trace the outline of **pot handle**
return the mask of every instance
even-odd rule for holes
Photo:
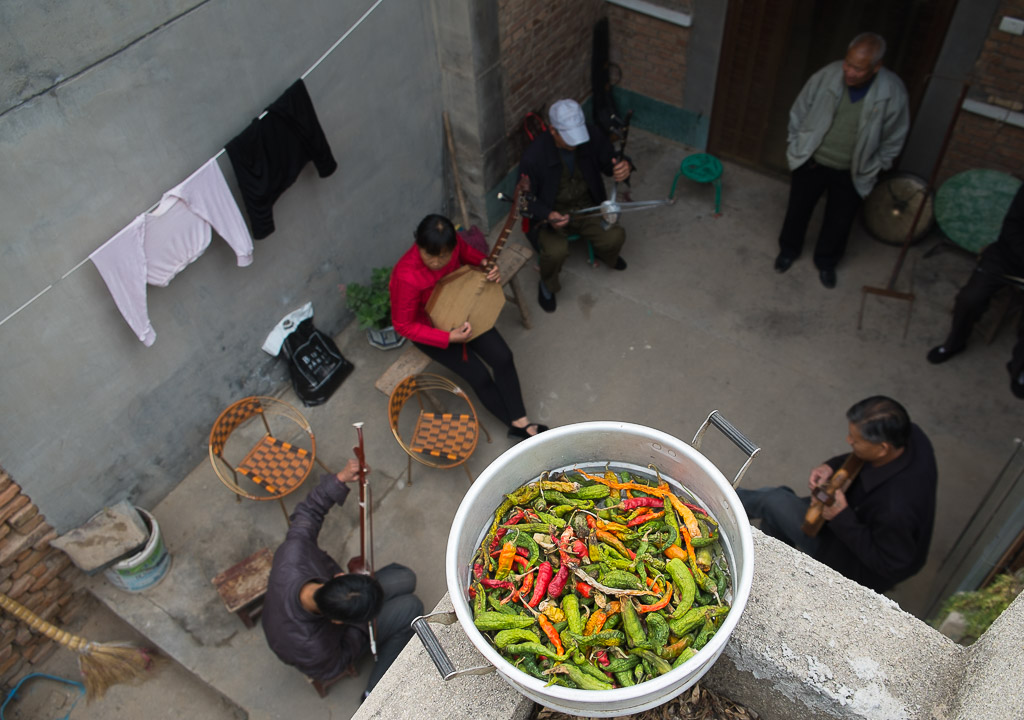
[[[447,612],[438,612],[417,617],[412,621],[411,626],[421,641],[427,653],[434,663],[445,682],[457,676],[470,674],[479,675],[494,672],[496,668],[492,665],[485,665],[472,668],[457,670],[438,640],[428,623],[432,622],[450,626],[457,621],[457,614],[453,611]]]
[[[760,452],[760,448],[753,443],[731,423],[716,410],[711,412],[695,435],[692,444],[695,449],[699,450],[703,436],[709,425],[712,424],[717,428],[729,439],[735,444],[748,456],[746,461],[736,475],[732,483],[733,489],[738,486],[742,477],[750,465],[754,457]]]

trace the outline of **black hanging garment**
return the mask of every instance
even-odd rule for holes
[[[295,329],[283,341],[282,350],[289,363],[289,371],[295,393],[307,408],[325,403],[355,366],[343,357],[333,339],[315,328],[310,318],[301,321]]]
[[[268,107],[265,118],[253,120],[245,130],[227,143],[226,149],[239,185],[250,222],[254,239],[262,239],[274,232],[273,204],[295,180],[308,161],[313,161],[320,177],[328,177],[336,170],[337,165],[322,129],[303,81],[299,79]]]

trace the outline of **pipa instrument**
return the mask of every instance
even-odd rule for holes
[[[804,533],[810,537],[815,537],[820,531],[824,523],[822,511],[825,506],[831,506],[834,501],[835,492],[840,489],[846,491],[863,466],[864,461],[851,453],[844,461],[843,465],[820,487],[811,493],[811,502],[805,514],[805,518],[801,528]]]
[[[493,327],[505,302],[505,295],[500,283],[487,280],[487,268],[493,266],[525,204],[525,195],[529,188],[529,179],[523,174],[516,186],[511,210],[503,228],[483,267],[464,265],[439,280],[426,306],[426,311],[435,327],[447,332],[462,326],[467,320],[471,327],[471,334],[467,340],[472,340]]]

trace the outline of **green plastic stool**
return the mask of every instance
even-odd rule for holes
[[[591,241],[587,239],[588,263],[593,266],[595,263],[595,257],[593,247]],[[580,239],[582,237],[578,234],[567,235],[567,239],[570,243]]]
[[[702,183],[712,183],[715,189],[715,216],[721,215],[720,209],[721,193],[721,177],[723,170],[721,162],[713,155],[700,153],[687,156],[682,162],[680,168],[674,178],[668,198],[673,200],[677,182],[680,176],[684,175],[690,179]]]

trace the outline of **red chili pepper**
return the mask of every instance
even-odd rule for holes
[[[588,528],[595,529],[597,525],[597,521],[594,517],[590,515],[586,515],[586,520]]]
[[[626,510],[633,510],[640,507],[652,507],[659,508],[664,506],[664,500],[654,497],[637,497],[623,499],[619,504],[620,508]]]
[[[490,547],[489,552],[493,551],[499,547],[499,544],[504,536],[508,531],[508,529],[502,527],[497,530],[493,539]]]
[[[545,594],[554,573],[551,563],[547,561],[543,561],[539,566],[533,593],[527,605],[531,607],[537,606]]]
[[[605,650],[601,650],[594,653],[594,657],[601,665],[606,666],[610,665],[610,661]]]
[[[589,552],[585,543],[578,539],[572,542],[571,549],[573,553],[580,557],[586,557],[589,561]]]
[[[576,592],[586,598],[591,597],[592,590],[590,585],[583,581],[579,581],[576,585]]]
[[[475,586],[471,586],[468,590],[468,595],[470,599],[475,599],[477,592]]]
[[[548,596],[553,599],[559,598],[563,591],[568,578],[569,573],[568,562],[563,562],[561,566],[548,586],[547,591]]]
[[[485,570],[483,565],[479,563],[475,563],[473,566],[473,575],[476,580],[481,580],[485,575]]]
[[[506,520],[504,524],[507,525],[513,525],[519,522],[524,518],[525,514],[524,510],[518,509],[515,513]]]
[[[523,583],[518,592],[520,596],[525,597],[530,591],[532,587],[534,580],[534,574],[531,572],[525,576]]]
[[[512,581],[508,580],[498,580],[487,578],[483,578],[479,583],[484,587],[490,589],[500,588],[501,589],[513,589],[514,585]]]
[[[529,556],[529,551],[525,548],[521,547],[517,547],[516,554],[525,558]],[[495,550],[490,553],[490,557],[499,557],[502,550]]]
[[[649,512],[638,516],[627,523],[627,527],[634,527],[645,524],[647,522],[663,517],[665,514],[664,510],[657,512]]]

